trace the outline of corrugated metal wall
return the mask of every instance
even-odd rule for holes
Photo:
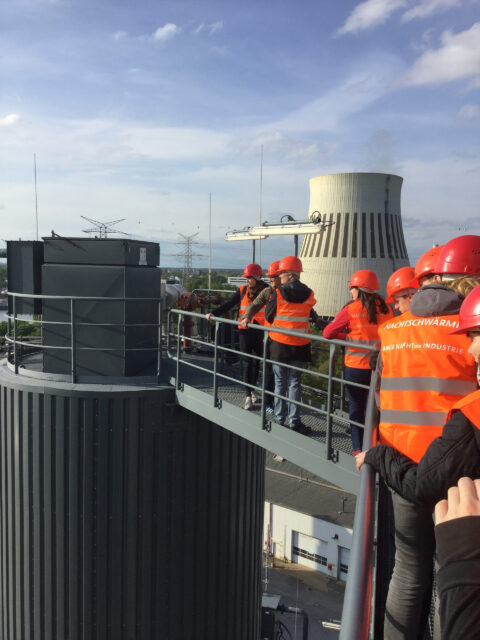
[[[1,428],[0,433],[0,631],[2,640],[124,640],[207,640],[254,640],[260,636],[259,623],[264,476],[264,450],[173,404],[172,388],[139,394],[113,393],[95,396],[28,389],[8,382],[9,373],[0,375]]]

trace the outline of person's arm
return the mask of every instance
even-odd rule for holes
[[[223,315],[224,313],[240,303],[240,287],[228,300],[208,314],[205,315],[209,321],[212,315],[217,317]]]
[[[259,310],[265,306],[268,301],[271,291],[269,287],[263,289],[256,297],[246,310],[246,314],[245,316],[248,322],[251,322],[251,320],[256,314]]]
[[[277,300],[277,292],[278,291],[274,290],[268,301],[266,305],[265,314],[265,318],[269,323],[273,323],[276,314]]]
[[[369,449],[363,456],[363,452],[356,457],[356,465],[359,470],[363,463],[367,463],[377,471],[391,488],[408,500],[417,504],[432,506],[447,495],[448,488],[462,476],[480,474],[480,457],[475,436],[474,427],[461,411],[456,411],[445,425],[441,437],[436,438],[429,446],[418,464],[392,447],[385,445],[378,445]]]
[[[347,307],[346,305],[337,315],[334,320],[327,325],[323,330],[323,337],[327,339],[344,339],[349,329],[349,317]]]
[[[440,567],[436,577],[440,603],[440,615],[442,638],[461,638],[465,640],[480,638],[480,609],[478,604],[480,596],[480,479],[472,480],[466,476],[458,479],[458,486],[449,488],[447,500],[443,500],[436,505],[435,512],[436,525],[435,532],[438,563]]]

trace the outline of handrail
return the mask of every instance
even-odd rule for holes
[[[285,363],[281,363],[282,367],[307,373],[316,378],[328,380],[327,399],[327,405],[326,409],[294,400],[265,389],[265,376],[262,376],[261,386],[252,385],[242,381],[241,385],[256,391],[261,399],[260,410],[262,428],[268,431],[271,425],[271,419],[266,416],[266,405],[268,400],[279,398],[307,409],[316,414],[326,416],[326,435],[325,444],[326,458],[334,461],[334,452],[332,444],[332,416],[334,412],[333,401],[333,383],[344,384],[344,379],[334,376],[333,365],[333,358],[336,346],[347,346],[375,352],[376,348],[368,344],[348,342],[341,340],[330,340],[315,334],[308,334],[308,338],[328,346],[329,352],[329,374],[302,367],[298,367]],[[178,389],[183,387],[180,379],[181,341],[184,337],[194,344],[205,345],[210,344],[200,339],[184,335],[181,331],[182,318],[186,316],[204,318],[203,314],[177,309],[171,309],[168,314],[167,325],[167,345],[166,350],[168,357],[177,361],[176,374],[176,384]],[[219,324],[238,326],[238,320],[233,320],[212,316],[210,320],[216,322],[215,333],[215,340],[213,352],[213,370],[187,360],[181,360],[184,365],[203,372],[213,376],[213,405],[218,407],[218,379],[239,384],[239,380],[218,371],[217,365],[219,354],[231,353],[238,355],[238,350],[225,347],[219,344],[218,335]],[[242,357],[257,360],[262,368],[269,364],[278,364],[266,356],[266,344],[271,327],[267,327],[257,324],[247,324],[248,328],[264,332],[264,352],[263,356],[241,353]],[[285,329],[275,328],[275,332],[302,338],[306,337],[306,333]],[[178,324],[174,334],[171,329],[173,315],[178,316]],[[170,337],[175,337],[176,343],[176,349],[174,353],[170,350]],[[368,389],[366,385],[348,382],[353,386]],[[365,425],[349,419],[349,423],[362,427]]]
[[[373,572],[375,501],[375,471],[367,464],[363,464],[360,473],[360,486],[355,509],[352,544],[350,552],[349,570],[343,605],[341,630],[339,640],[366,640],[371,637],[373,620],[372,609],[375,588]],[[377,422],[377,410],[375,404],[375,372],[372,377],[366,412],[364,439],[364,449],[373,446],[374,432]]]

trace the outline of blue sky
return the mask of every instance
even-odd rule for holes
[[[467,232],[480,234],[480,0],[369,0],[365,2],[314,0],[244,0],[240,3],[207,1],[3,0],[0,6],[0,215],[3,239],[35,239],[34,152],[37,159],[39,234],[80,235],[89,226],[80,215],[103,221],[127,218],[117,227],[135,237],[160,241],[163,265],[181,264],[172,255],[180,250],[178,233],[198,235],[196,266],[207,266],[209,197],[212,193],[213,266],[240,266],[250,259],[250,243],[225,243],[226,231],[258,223],[260,212],[260,151],[263,144],[262,220],[276,221],[286,212],[301,220],[308,214],[309,178],[330,173],[356,171],[381,171],[403,176],[402,217],[411,262],[433,244]],[[263,264],[292,251],[292,239],[268,239],[261,248]]]

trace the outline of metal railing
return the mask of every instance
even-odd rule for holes
[[[160,375],[162,355],[162,326],[163,316],[161,300],[157,297],[134,297],[67,296],[36,294],[27,294],[8,292],[8,296],[12,301],[12,313],[7,313],[7,333],[4,338],[8,348],[7,357],[17,375],[20,366],[25,367],[26,363],[25,356],[39,350],[69,351],[70,355],[70,379],[73,384],[77,379],[77,354],[82,351],[121,352],[157,352],[156,371],[154,377],[158,379]],[[79,320],[76,304],[80,302],[99,302],[103,304],[125,302],[151,302],[157,304],[157,318],[155,323],[99,322],[90,322]],[[77,329],[84,326],[109,328],[148,327],[157,328],[157,337],[155,346],[141,347],[80,346],[76,340]],[[52,320],[45,320],[41,318],[29,317],[25,314],[18,316],[16,311],[18,298],[29,299],[40,299],[44,301],[56,301],[67,302],[67,308],[59,311],[68,317],[66,321]],[[69,327],[69,345],[45,344],[43,333],[43,327]],[[19,335],[19,328],[25,325],[39,325],[42,335]]]

